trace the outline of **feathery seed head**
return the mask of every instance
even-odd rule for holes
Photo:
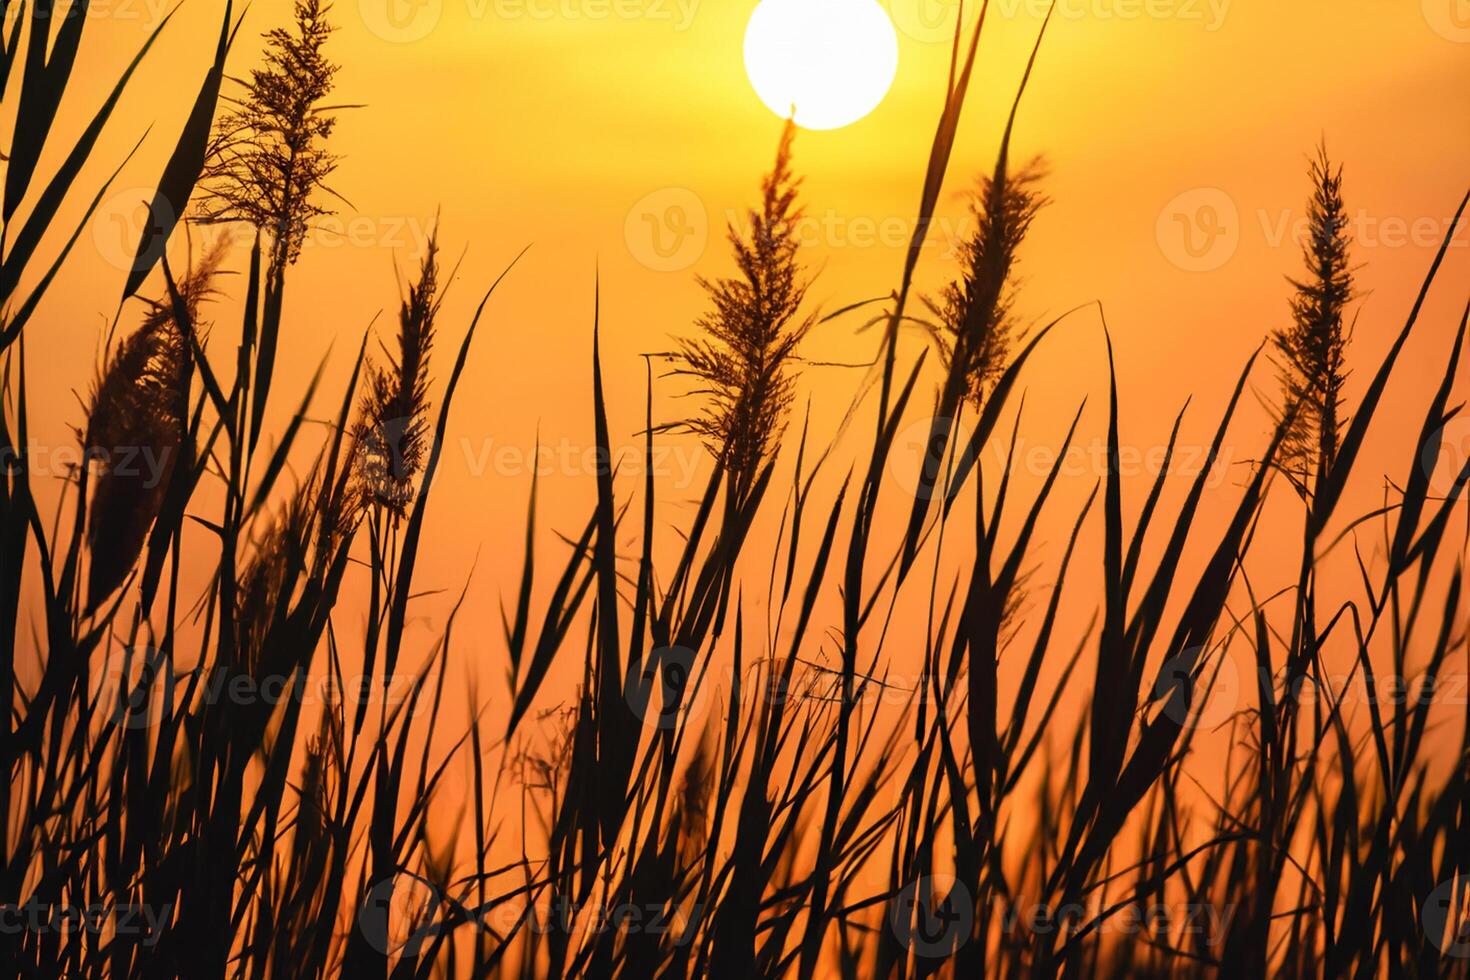
[[[403,517],[413,494],[413,482],[425,466],[428,449],[428,366],[440,300],[436,238],[431,237],[416,283],[411,285],[400,307],[397,353],[384,350],[386,365],[373,366],[354,432],[358,489],[362,502],[383,505],[394,517]]]
[[[788,122],[780,140],[775,165],[763,181],[761,209],[750,211],[748,236],[731,227],[729,237],[740,277],[701,281],[715,308],[697,322],[704,336],[680,340],[674,373],[691,375],[703,385],[697,392],[710,396],[710,404],[704,413],[677,426],[702,436],[710,450],[723,461],[741,487],[747,486],[769,455],[783,428],[795,386],[788,367],[815,317],[799,315],[810,282],[797,258],[800,210],[796,202],[799,183],[790,166],[794,126]]]
[[[947,365],[961,373],[966,398],[978,406],[1005,368],[1010,346],[1017,338],[1012,316],[1015,257],[1036,216],[1048,201],[1038,188],[1046,173],[1043,162],[1038,158],[1014,174],[1006,174],[1000,181],[988,176],[981,180],[970,206],[977,225],[971,235],[960,243],[961,277],[925,303],[938,321],[932,331]]]
[[[142,325],[112,352],[93,391],[82,441],[87,460],[97,464],[86,535],[91,559],[88,586],[88,610],[93,610],[123,582],[141,552],[148,533],[161,508],[171,473],[185,445],[191,360],[171,299],[150,301]],[[213,293],[213,281],[223,257],[223,247],[215,247],[177,286],[188,316],[198,330],[198,308]]]
[[[1347,378],[1346,351],[1351,329],[1345,324],[1345,310],[1355,295],[1347,214],[1342,195],[1342,169],[1331,164],[1324,144],[1308,166],[1314,192],[1308,206],[1308,237],[1302,247],[1307,273],[1303,279],[1292,279],[1291,324],[1274,332],[1272,339],[1281,373],[1283,413],[1292,406],[1298,407],[1283,448],[1283,461],[1301,485],[1309,472],[1329,469],[1339,448],[1343,393]]]

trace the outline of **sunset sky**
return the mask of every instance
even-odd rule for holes
[[[753,202],[782,125],[754,94],[742,61],[742,32],[754,5],[743,0],[343,0],[333,9],[339,102],[363,106],[342,111],[332,146],[343,158],[331,185],[347,202],[313,234],[290,280],[272,417],[283,426],[320,359],[331,349],[324,392],[339,391],[365,328],[390,341],[399,292],[394,273],[414,264],[437,213],[446,257],[465,256],[440,320],[436,398],[474,305],[491,280],[527,244],[532,247],[490,304],[453,413],[451,442],[431,507],[420,582],[451,593],[423,604],[436,625],[473,567],[467,648],[498,650],[499,600],[518,570],[535,439],[561,454],[542,479],[541,546],[551,558],[565,553],[552,531],[579,528],[595,495],[584,461],[593,436],[589,391],[594,282],[601,279],[603,356],[615,445],[637,447],[644,409],[643,353],[667,350],[706,307],[696,277],[729,274],[724,225]],[[1401,324],[1470,176],[1470,26],[1463,0],[1069,0],[1058,5],[1018,119],[1016,156],[1046,155],[1050,198],[1022,252],[1018,314],[1038,324],[1080,304],[1102,303],[1117,351],[1125,440],[1142,454],[1162,445],[1175,412],[1195,396],[1180,442],[1201,446],[1248,356],[1285,317],[1307,189],[1306,158],[1320,138],[1344,166],[1363,296],[1353,349],[1359,386]],[[942,96],[956,8],[940,0],[892,0],[900,57],[893,89],[872,115],[844,129],[798,134],[813,301],[829,311],[896,288]],[[143,64],[97,159],[119,159],[153,122],[26,334],[36,443],[72,446],[85,395],[141,224],[143,201],[160,171],[210,58],[221,5],[188,0]],[[993,164],[1001,126],[1045,9],[1037,3],[993,2],[934,240],[919,267],[918,286],[932,293],[956,271],[945,240],[966,231],[964,191]],[[1106,354],[1096,308],[1071,316],[1042,347],[1027,380],[1026,444],[1053,446],[1083,398],[1091,396],[1079,438],[1092,446],[1105,434]],[[1462,229],[1386,409],[1417,430],[1418,393],[1440,376],[1470,269],[1470,238]],[[64,123],[77,127],[157,21],[149,0],[100,1]],[[802,372],[801,404],[812,397],[813,441],[825,447],[864,375],[859,368],[812,366]],[[818,328],[802,352],[812,361],[859,363],[874,357],[880,336],[852,315]],[[693,443],[674,439],[659,493],[675,502],[696,498],[710,463]],[[237,75],[255,63],[260,33],[290,19],[286,0],[256,0],[229,62]],[[228,364],[240,313],[237,279],[226,280],[211,338],[215,360]],[[1101,470],[1089,465],[1069,477],[1046,537],[1052,550]],[[1226,452],[1241,465],[1260,452],[1268,423],[1253,399]],[[872,430],[871,400],[826,474],[834,487]],[[656,380],[655,422],[688,412],[677,379]],[[1404,445],[1370,445],[1373,471],[1402,469]],[[1263,398],[1275,395],[1272,370],[1263,363],[1253,378]],[[315,405],[314,417],[329,416],[333,394]],[[244,270],[243,247],[228,265]]]
[[[1469,0],[0,0],[0,514],[0,691],[9,699],[0,841],[0,975],[336,977],[1347,976],[1466,975],[1470,946],[1470,99]]]

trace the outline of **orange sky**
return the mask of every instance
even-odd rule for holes
[[[750,0],[342,0],[333,11],[339,101],[366,105],[343,113],[333,145],[343,158],[333,186],[352,204],[313,235],[290,280],[272,416],[282,425],[322,355],[334,350],[317,415],[328,415],[363,330],[376,314],[387,339],[397,304],[394,264],[407,269],[441,208],[446,253],[469,249],[441,318],[435,394],[482,289],[525,244],[533,247],[491,304],[453,415],[453,439],[431,507],[419,587],[456,593],[479,556],[459,643],[493,663],[484,691],[503,698],[498,602],[519,567],[530,450],[537,435],[560,454],[542,481],[542,546],[548,557],[564,554],[551,532],[580,526],[595,493],[580,456],[593,443],[589,388],[594,273],[602,280],[604,361],[615,443],[635,447],[643,410],[643,352],[665,350],[705,307],[695,277],[729,272],[722,225],[753,199],[781,126],[746,83],[740,48]],[[1125,441],[1144,455],[1165,440],[1174,412],[1196,397],[1180,441],[1194,447],[1206,439],[1246,357],[1282,319],[1299,255],[1291,235],[1307,192],[1305,157],[1320,136],[1344,165],[1364,296],[1354,349],[1360,385],[1401,323],[1470,175],[1470,29],[1461,0],[1075,0],[1059,7],[1022,110],[1016,140],[1020,155],[1046,154],[1050,198],[1022,253],[1020,315],[1040,321],[1092,300],[1103,303],[1117,348]],[[794,148],[811,222],[807,262],[821,272],[810,296],[830,309],[895,288],[941,98],[954,7],[940,0],[892,0],[901,45],[897,83],[870,117],[841,131],[801,133]],[[71,445],[105,325],[113,313],[147,189],[157,177],[210,56],[220,4],[188,0],[144,66],[98,157],[109,161],[154,126],[27,331],[37,444]],[[963,227],[963,190],[992,164],[1001,121],[1040,21],[1034,3],[1006,0],[993,4],[939,222],[940,234]],[[1373,474],[1401,471],[1427,386],[1439,379],[1470,269],[1470,234],[1462,230],[1390,395],[1391,423],[1369,447],[1355,510],[1369,510],[1382,490]],[[1092,396],[1080,437],[1088,445],[1105,435],[1106,360],[1096,313],[1080,313],[1042,347],[1028,376],[1027,446],[1053,446],[1082,398]],[[150,28],[152,0],[96,2],[67,121],[76,126]],[[801,378],[823,444],[850,401],[861,372],[813,366]],[[805,351],[814,361],[871,359],[879,337],[850,318],[819,328]],[[1102,471],[1085,465],[1065,480],[1039,556],[1055,560],[1078,503]],[[259,33],[288,19],[286,0],[256,0],[230,65],[239,74],[251,65]],[[699,493],[684,475],[709,471],[696,446],[683,445],[660,476],[660,496],[676,505]],[[1238,462],[1260,453],[1267,423],[1253,404],[1226,451]],[[236,278],[218,309],[212,350],[223,359],[240,318]],[[932,291],[955,273],[941,240],[920,263],[919,285]],[[871,407],[826,474],[834,487],[871,427]],[[681,213],[694,231],[666,258],[649,235],[671,232]],[[683,410],[673,382],[660,383],[654,413],[665,421]],[[1234,499],[1232,473],[1205,504],[1215,520]],[[439,625],[453,595],[423,602],[430,623]],[[1271,370],[1261,368],[1257,387],[1272,394]]]

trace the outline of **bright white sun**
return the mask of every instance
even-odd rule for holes
[[[747,72],[756,93],[769,108],[783,118],[793,117],[798,125],[808,129],[835,129],[858,121],[879,105],[895,78],[898,56],[897,37],[886,11],[874,0],[762,0],[751,16],[745,36],[744,55]]]

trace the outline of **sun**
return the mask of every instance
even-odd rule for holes
[[[874,0],[762,0],[751,16],[745,35],[744,60],[752,86],[765,105],[782,118],[792,117],[802,128],[822,130],[840,128],[862,119],[880,104],[895,78],[898,59],[897,37],[886,11]]]

